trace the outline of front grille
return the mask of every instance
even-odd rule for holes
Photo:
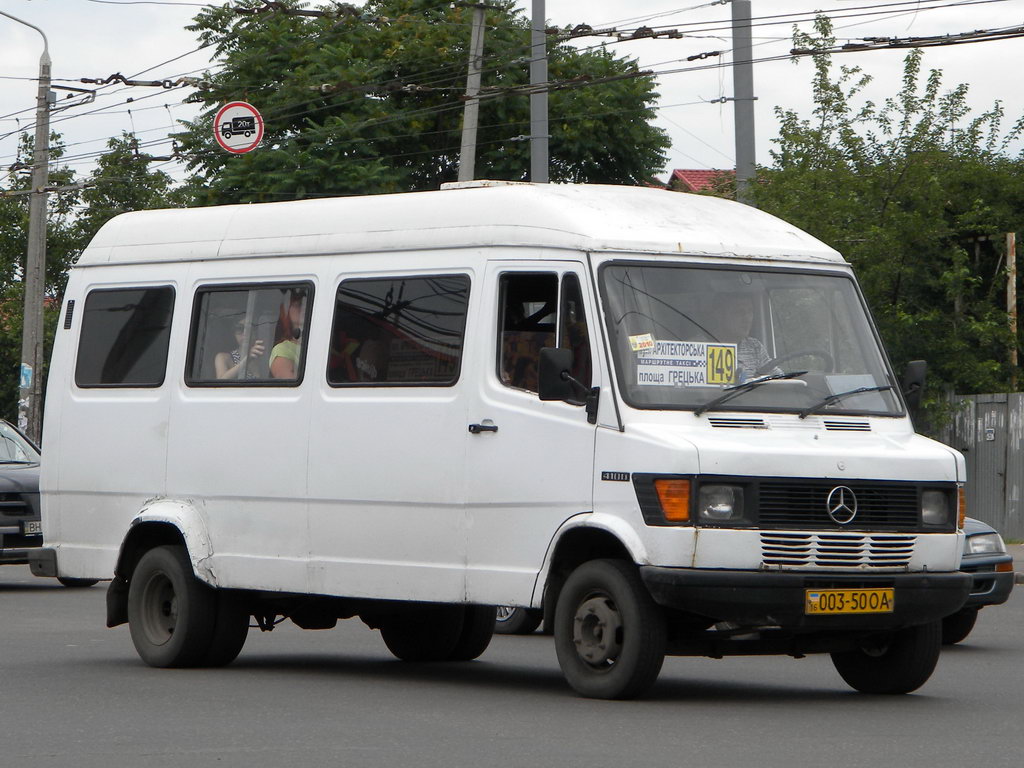
[[[840,527],[828,515],[828,496],[838,483],[810,483],[806,481],[784,481],[762,480],[759,484],[758,520],[761,528],[835,529]],[[847,529],[894,530],[916,530],[919,526],[919,505],[918,488],[915,484],[850,482],[842,483],[856,494],[857,511],[853,520],[843,527]]]
[[[0,516],[23,516],[30,515],[32,510],[21,493],[0,493]]]
[[[860,432],[871,432],[871,427],[870,422],[863,421],[824,419],[824,423],[825,429],[829,431]]]
[[[767,425],[763,419],[759,418],[729,417],[715,417],[713,416],[709,418],[709,423],[716,428],[723,428],[740,429],[745,428],[762,429],[766,429]]]
[[[903,569],[909,565],[913,552],[915,537],[911,535],[869,535],[834,533],[766,533],[761,533],[762,564],[766,567],[789,568],[823,568],[847,570]]]

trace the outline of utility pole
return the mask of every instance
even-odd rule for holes
[[[548,94],[546,85],[548,80],[546,23],[545,0],[532,0],[530,83],[533,88],[530,97],[530,153],[531,161],[530,180],[536,183],[545,183],[549,182],[548,111]],[[544,86],[542,91],[536,90]]]
[[[1016,257],[1016,232],[1006,233],[1007,263],[1008,281],[1006,302],[1009,326],[1011,334],[1010,355],[1010,387],[1012,392],[1017,391],[1018,345],[1018,328],[1016,284],[1017,280]]]
[[[51,64],[46,36],[40,28],[0,10],[1,15],[34,29],[43,37],[44,49],[40,59],[32,174],[29,201],[28,244],[23,278],[24,294],[24,310],[18,416],[18,427],[35,442],[40,443],[43,348],[43,310],[45,279],[48,169],[49,161],[49,119],[50,101],[54,96],[50,90]]]
[[[754,102],[751,21],[751,0],[732,0],[733,69],[734,81],[734,116],[736,171],[736,190],[737,200],[748,204],[752,202],[751,185],[756,175]]]
[[[485,10],[490,7],[482,3],[478,3],[473,6],[473,23],[472,27],[465,103],[458,181],[472,181],[475,177],[475,162],[479,109],[479,100],[478,95],[480,90],[483,49]]]

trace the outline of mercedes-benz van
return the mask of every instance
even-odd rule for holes
[[[959,572],[964,458],[915,432],[900,381],[889,364],[850,266],[837,252],[780,219],[731,201],[647,188],[473,182],[431,192],[121,214],[104,226],[70,272],[47,389],[42,496],[45,549],[33,562],[37,574],[109,580],[107,624],[127,623],[140,656],[155,666],[221,665],[238,655],[251,624],[268,631],[282,616],[307,629],[359,616],[401,660],[466,661],[484,652],[493,630],[495,604],[544,610],[566,679],[582,696],[638,696],[655,681],[665,655],[830,654],[845,681],[862,692],[908,692],[926,682],[939,656],[942,618],[961,608],[970,580]]]

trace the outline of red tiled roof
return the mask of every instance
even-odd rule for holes
[[[723,174],[734,175],[735,171],[729,170],[677,169],[672,172],[668,186],[692,192],[698,192],[712,187],[717,178]]]

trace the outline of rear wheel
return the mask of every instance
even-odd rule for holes
[[[98,579],[75,578],[65,577],[57,577],[60,584],[68,588],[88,588],[98,583]]]
[[[217,596],[217,610],[213,633],[210,643],[200,663],[206,667],[220,667],[231,663],[241,651],[247,638],[251,615],[241,607],[238,600],[228,593],[219,592]]]
[[[214,637],[218,594],[195,578],[186,550],[180,546],[161,546],[150,550],[141,558],[131,578],[128,600],[128,621],[133,642],[141,658],[153,667],[182,667],[202,665]]]
[[[863,641],[859,648],[849,651],[832,653],[831,657],[835,667],[843,679],[854,689],[864,693],[877,694],[905,694],[917,689],[926,682],[934,670],[940,653],[942,641],[942,623],[937,621],[928,624],[908,628],[886,635],[869,638]]]
[[[559,596],[555,612],[554,633],[556,652],[564,675],[572,688],[581,695],[594,698],[615,699],[633,698],[643,693],[655,682],[664,660],[667,633],[663,613],[650,597],[633,564],[615,560],[594,560],[579,566],[568,578]]]
[[[533,633],[540,625],[543,619],[543,611],[511,606],[498,606],[494,627],[494,631],[499,634],[510,634],[523,635]]]
[[[445,605],[411,609],[404,615],[382,625],[380,629],[383,640],[392,654],[403,661],[414,662],[428,662],[450,660],[461,639],[464,620],[464,606]]]
[[[459,638],[448,658],[453,661],[468,661],[478,657],[487,649],[495,630],[495,616],[496,610],[494,606],[466,605],[464,611],[463,622]]]
[[[952,645],[963,641],[970,633],[975,625],[979,613],[979,608],[965,608],[942,619],[942,644],[947,645]]]

